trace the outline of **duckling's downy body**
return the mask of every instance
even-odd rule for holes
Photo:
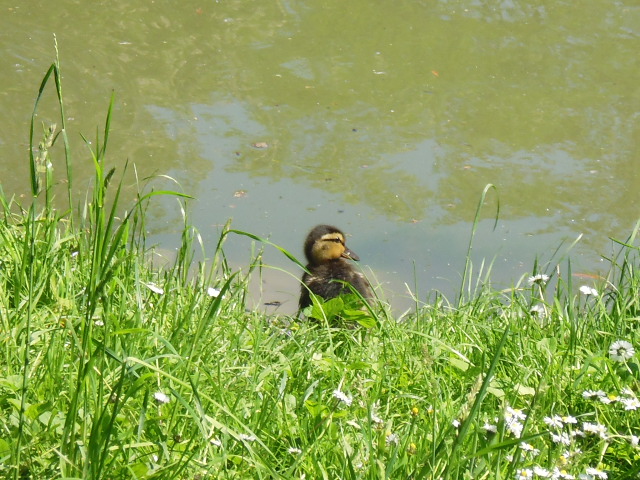
[[[310,292],[327,300],[351,292],[349,286],[342,282],[350,283],[370,304],[374,296],[370,284],[362,274],[354,269],[349,260],[359,261],[358,256],[346,247],[344,233],[337,228],[329,225],[318,225],[309,232],[304,245],[304,251],[308,262],[307,269],[309,273],[305,272],[302,278],[302,285],[299,303],[299,308],[302,309],[312,304]]]

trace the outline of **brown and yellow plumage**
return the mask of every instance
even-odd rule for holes
[[[346,246],[344,233],[337,228],[329,225],[318,225],[311,230],[304,243],[304,252],[308,262],[307,268],[308,272],[303,273],[299,308],[302,309],[312,304],[310,292],[327,300],[351,292],[348,283],[352,286],[370,303],[374,297],[373,292],[369,283],[363,274],[354,269],[349,260],[359,261],[359,257]]]

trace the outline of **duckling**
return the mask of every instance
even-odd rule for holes
[[[312,304],[310,293],[311,292],[327,300],[352,291],[343,281],[351,285],[371,304],[374,297],[372,289],[369,283],[362,273],[356,271],[348,260],[358,261],[359,257],[345,245],[345,234],[334,226],[326,225],[318,225],[311,230],[304,243],[304,250],[308,263],[306,267],[309,273],[305,272],[302,277],[302,284],[299,306],[300,310]]]

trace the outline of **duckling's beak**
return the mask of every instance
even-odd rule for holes
[[[347,248],[346,247],[344,251],[341,255],[342,257],[356,261],[358,261],[360,260],[357,254],[356,253]]]

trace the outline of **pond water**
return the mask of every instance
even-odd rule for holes
[[[108,161],[120,167],[128,160],[140,178],[168,174],[178,183],[156,180],[156,188],[174,187],[197,198],[189,204],[189,222],[200,230],[208,250],[212,253],[222,224],[233,217],[233,227],[266,237],[301,257],[305,232],[318,223],[334,224],[350,234],[348,243],[380,286],[380,293],[399,309],[412,304],[407,286],[423,300],[434,288],[452,297],[458,292],[475,212],[486,184],[492,184],[474,241],[473,257],[475,272],[485,258],[496,284],[508,286],[530,272],[536,259],[548,270],[575,239],[582,237],[570,253],[574,271],[595,277],[609,266],[603,259],[617,249],[610,238],[625,239],[639,218],[640,152],[640,8],[639,3],[609,0],[578,5],[572,1],[420,1],[388,2],[319,0],[283,1],[86,2],[63,0],[55,4],[39,1],[1,7],[0,34],[0,107],[4,113],[0,135],[1,183],[6,193],[28,196],[28,123],[40,80],[55,57],[54,33],[60,53],[66,111],[74,158],[74,184],[81,192],[89,183],[92,165],[80,135],[92,138],[103,125],[111,92],[116,92]],[[299,268],[268,247],[263,257],[270,266],[253,286],[256,303],[280,301],[280,311],[293,312],[297,302]],[[152,203],[149,226],[152,240],[168,250],[175,247],[182,220],[178,201],[166,198]],[[249,264],[251,245],[246,238],[232,237],[225,246],[230,261],[239,268]],[[51,88],[39,109],[38,121],[59,123]],[[500,206],[498,226],[492,229],[498,198]]]

